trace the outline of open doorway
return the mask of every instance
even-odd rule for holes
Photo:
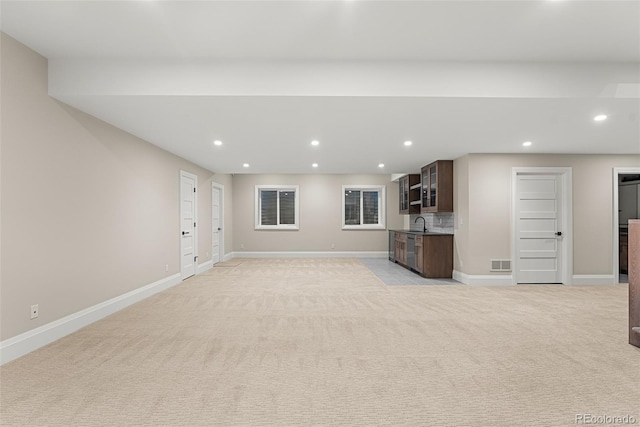
[[[640,218],[640,168],[615,168],[613,179],[614,187],[613,191],[614,197],[613,215],[614,235],[613,255],[614,275],[617,279],[616,283],[628,283],[628,220]]]

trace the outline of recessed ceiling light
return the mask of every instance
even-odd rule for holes
[[[410,146],[412,145],[412,141],[408,141],[408,140],[404,142],[405,147],[406,146]]]
[[[607,115],[601,114],[602,115],[598,115],[593,118],[594,121],[603,121],[607,119],[608,117]]]
[[[525,141],[527,142],[523,142],[522,144],[524,147],[528,147],[532,145],[532,142],[530,141]]]
[[[312,166],[313,168],[317,168],[318,167],[318,163],[313,163]]]
[[[317,140],[313,140],[312,142],[311,140],[311,145],[316,146],[320,145],[319,144],[319,141]]]
[[[215,144],[213,145],[220,146],[222,145],[222,141],[218,140],[215,140],[213,143]]]
[[[380,168],[384,168],[384,164],[383,163],[379,163],[378,166]]]
[[[244,163],[243,166],[244,168],[248,168],[250,165],[248,163]]]

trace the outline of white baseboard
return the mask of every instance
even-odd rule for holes
[[[131,305],[178,284],[182,281],[179,273],[177,273],[124,294],[98,304],[19,335],[0,342],[0,365],[7,363],[59,339],[103,318],[119,311]]]
[[[293,251],[289,252],[281,251],[275,251],[271,252],[263,251],[248,252],[242,251],[234,252],[232,258],[388,258],[388,251],[319,251],[315,252],[311,251]]]
[[[198,265],[196,271],[196,275],[200,274],[212,268],[213,268],[213,262],[214,261],[210,260],[209,261],[202,263]]]
[[[617,284],[616,276],[612,275],[572,275],[572,285],[610,285]]]
[[[223,261],[229,261],[234,258],[234,253],[232,252],[225,254],[222,260]]]
[[[513,280],[512,275],[469,275],[456,270],[453,270],[453,279],[464,284],[470,285],[487,286],[506,286],[513,285]]]
[[[453,273],[453,279],[465,284],[472,285],[514,285],[512,275],[470,275],[454,270]],[[614,275],[572,275],[572,282],[568,285],[608,285],[617,284],[616,279]]]

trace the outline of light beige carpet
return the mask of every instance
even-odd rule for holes
[[[237,426],[307,425],[464,426],[574,426],[577,414],[618,416],[631,415],[640,423],[640,350],[627,344],[627,286],[540,286],[494,287],[446,286],[386,287],[356,259],[281,259],[273,260],[246,260],[235,268],[215,268],[0,368],[2,425]]]
[[[241,259],[232,259],[234,260],[219,262],[214,265],[214,267],[236,267],[241,264],[243,260]]]

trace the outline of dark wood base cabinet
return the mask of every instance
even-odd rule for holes
[[[421,269],[417,271],[424,277],[429,278],[452,278],[453,264],[453,236],[449,235],[444,235],[438,236],[432,235],[416,236],[416,247],[418,247],[418,240],[420,240],[422,253],[420,257],[418,255],[418,250],[416,250],[416,263]]]
[[[452,278],[453,264],[453,235],[444,235],[431,234],[425,235],[415,234],[415,266],[408,266],[407,247],[407,233],[395,231],[394,242],[395,240],[395,254],[394,258],[395,262],[417,273],[426,278]]]

